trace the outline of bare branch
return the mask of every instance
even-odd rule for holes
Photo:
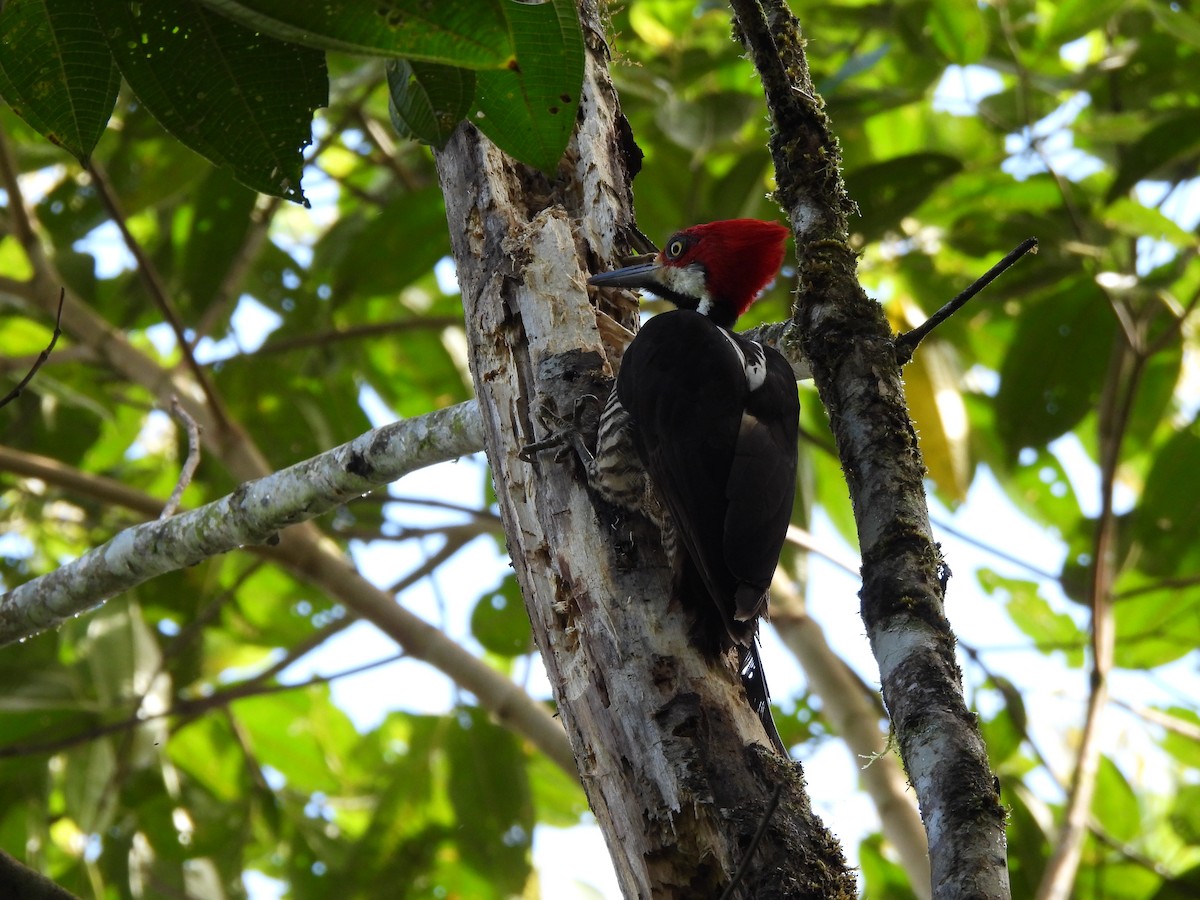
[[[1095,524],[1089,585],[1089,599],[1092,611],[1089,692],[1086,713],[1058,841],[1038,885],[1037,900],[1064,900],[1071,896],[1087,836],[1100,761],[1101,719],[1109,697],[1108,676],[1114,662],[1116,629],[1112,594],[1117,572],[1117,516],[1115,508],[1116,480],[1124,441],[1148,358],[1139,336],[1123,329],[1117,334],[1098,408],[1098,431],[1101,509]]]
[[[64,567],[19,586],[0,598],[0,643],[7,643],[57,625],[146,580],[245,545],[270,542],[281,528],[311,519],[372,488],[386,484],[415,469],[478,450],[482,443],[476,403],[469,401],[447,409],[373,430],[346,444],[274,474],[246,484],[225,498],[163,521],[137,525]]]
[[[840,552],[835,548],[822,544],[816,540],[810,532],[797,526],[789,525],[786,537],[787,542],[816,555],[820,556],[856,579],[860,575],[859,561],[855,557]]]
[[[172,397],[171,412],[176,419],[184,424],[188,437],[188,452],[177,484],[158,518],[165,519],[175,514],[178,509],[183,493],[191,482],[199,464],[201,451],[199,426],[180,404],[177,397]]]
[[[328,676],[316,675],[305,681],[288,684],[267,684],[263,675],[256,676],[241,683],[197,698],[179,698],[170,709],[149,713],[142,711],[139,702],[133,715],[121,720],[104,724],[65,736],[0,746],[0,759],[47,755],[106,736],[133,730],[152,720],[167,718],[181,718],[186,722],[214,709],[226,706],[235,701],[252,697],[283,693],[331,683],[339,679],[361,674],[405,658],[406,654],[398,653],[388,657],[356,666]]]
[[[1011,895],[1006,864],[1005,820],[979,727],[965,704],[951,629],[944,612],[943,560],[933,539],[923,484],[924,465],[906,406],[893,333],[879,304],[867,297],[857,279],[857,256],[848,243],[849,218],[855,207],[845,191],[840,171],[840,151],[821,101],[811,85],[800,26],[784,0],[730,0],[737,19],[736,30],[761,77],[772,124],[770,147],[778,186],[774,195],[787,214],[797,241],[798,290],[793,314],[804,353],[829,416],[843,470],[847,474],[863,560],[862,614],[880,671],[884,697],[909,777],[918,796],[929,841],[933,898],[976,897],[1003,900]]]
[[[55,459],[0,445],[0,471],[12,473],[30,478],[37,478],[88,498],[136,512],[145,519],[155,519],[162,509],[162,501],[112,479],[83,472]]]
[[[421,330],[435,330],[462,325],[462,318],[454,315],[440,317],[416,318],[358,324],[329,331],[307,334],[267,341],[256,350],[231,357],[227,362],[292,351],[309,347],[328,346],[337,342]]]
[[[1022,257],[1028,253],[1036,253],[1038,245],[1037,239],[1032,237],[1025,240],[968,287],[917,327],[896,338],[896,351],[898,362],[902,365],[911,360],[914,351],[920,342],[937,327],[962,307],[1006,270],[1010,268]]]
[[[60,288],[60,294],[55,323],[51,339],[46,348],[41,352],[24,378],[4,397],[0,401],[0,409],[19,397],[24,389],[30,382],[36,373],[48,359],[62,333],[61,326],[62,311],[65,298],[65,288]]]

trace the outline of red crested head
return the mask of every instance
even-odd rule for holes
[[[694,309],[713,318],[720,326],[731,327],[778,272],[783,260],[788,230],[780,224],[751,219],[734,219],[698,225],[677,232],[669,238],[654,262],[593,276],[589,284],[644,288],[674,303],[681,308]]]

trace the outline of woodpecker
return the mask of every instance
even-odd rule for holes
[[[674,594],[694,617],[693,641],[709,654],[736,649],[739,670],[750,701],[777,750],[787,754],[770,715],[768,694],[757,646],[758,621],[767,612],[768,589],[784,543],[795,492],[799,405],[795,374],[780,352],[733,332],[731,328],[781,268],[787,229],[775,223],[740,218],[694,226],[674,233],[653,261],[593,276],[588,283],[595,286],[646,289],[678,307],[648,319],[625,351],[616,382],[601,415],[595,458],[585,462],[593,489],[616,507],[643,512],[661,528],[674,573]]]

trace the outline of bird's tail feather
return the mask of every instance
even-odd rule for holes
[[[784,756],[789,756],[788,751],[777,730],[770,710],[769,691],[759,652],[757,637],[753,637],[743,651],[740,668],[741,679],[750,704],[760,719],[767,735],[778,752]]]

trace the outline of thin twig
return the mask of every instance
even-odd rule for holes
[[[200,461],[201,451],[200,428],[196,421],[181,405],[176,396],[172,396],[170,409],[173,416],[186,427],[188,438],[188,452],[175,487],[160,515],[160,519],[168,518],[177,512],[183,493],[192,480]]]
[[[1129,341],[1125,332],[1119,330],[1098,410],[1098,430],[1101,510],[1095,525],[1089,593],[1092,610],[1090,689],[1074,772],[1070,784],[1060,833],[1035,894],[1038,900],[1064,900],[1071,895],[1088,831],[1090,812],[1099,770],[1102,714],[1109,698],[1108,676],[1113,664],[1115,649],[1115,627],[1112,592],[1116,572],[1117,520],[1114,503],[1116,478],[1123,445],[1147,359],[1138,345]]]
[[[1025,571],[1031,575],[1045,581],[1056,582],[1060,580],[1060,575],[1039,568],[1025,560],[1002,550],[982,539],[972,536],[946,521],[936,517],[931,517],[931,522],[937,531],[944,532],[976,548]]]
[[[1195,587],[1200,584],[1200,574],[1170,578],[1166,578],[1112,594],[1114,602],[1126,601],[1144,595],[1161,591],[1185,589]]]
[[[61,326],[62,311],[65,298],[65,288],[60,288],[60,297],[57,310],[55,325],[50,342],[47,346],[39,355],[26,375],[0,402],[1,408],[19,397],[24,389],[30,382],[36,373],[48,359],[62,333]]]
[[[445,544],[436,552],[430,556],[417,568],[386,589],[388,593],[395,595],[399,594],[418,581],[433,574],[435,570],[469,543],[473,539],[469,537],[461,537],[455,538],[447,537]]]
[[[136,260],[138,276],[165,320],[171,328],[185,364],[202,390],[212,415],[222,429],[230,429],[232,425],[217,391],[203,367],[196,361],[183,324],[172,304],[165,283],[141,244],[130,230],[113,188],[104,170],[93,160],[87,167],[98,195],[111,219],[118,229],[127,248]]]
[[[332,330],[267,341],[256,350],[239,354],[219,361],[223,363],[253,358],[269,354],[282,353],[314,346],[322,347],[341,341],[392,334],[413,330],[430,330],[462,325],[462,316],[444,316],[429,318],[417,318],[360,324]]]
[[[1200,726],[1155,708],[1144,706],[1135,706],[1123,700],[1115,699],[1111,703],[1148,722],[1159,726],[1186,739],[1200,744]]]
[[[354,667],[328,676],[316,675],[305,681],[292,684],[259,684],[256,678],[227,689],[193,699],[179,699],[173,707],[160,712],[137,714],[116,722],[109,723],[58,739],[0,746],[0,759],[43,755],[53,753],[106,736],[136,728],[152,720],[174,717],[183,717],[190,720],[212,709],[222,707],[238,700],[293,691],[329,683],[387,665],[406,658],[407,654],[402,651],[388,657]]]
[[[789,525],[786,534],[786,541],[804,550],[817,555],[825,559],[830,563],[855,578],[860,577],[860,561],[852,555],[842,553],[834,547],[818,541],[812,533],[797,526]]]
[[[373,494],[354,502],[369,502],[375,500],[384,504],[395,504],[423,506],[463,513],[475,517],[499,521],[499,515],[487,508],[477,508],[435,498],[427,498],[399,495]]]
[[[0,445],[0,471],[13,475],[39,479],[76,495],[86,501],[93,500],[109,506],[121,507],[136,514],[144,521],[156,518],[162,507],[162,501],[113,479],[83,472],[55,459]]]
[[[757,848],[765,834],[770,820],[778,805],[785,782],[781,781],[776,787],[768,803],[758,828],[749,845],[738,868],[721,896],[720,900],[730,900],[737,885],[745,876],[749,868],[749,864]]]
[[[1200,287],[1193,294],[1185,307],[1172,320],[1164,330],[1146,347],[1145,352],[1147,356],[1152,356],[1166,348],[1182,328],[1183,324],[1200,303]]]
[[[911,360],[914,350],[923,339],[938,326],[961,308],[1002,273],[1013,266],[1025,254],[1037,251],[1038,239],[1030,237],[1024,241],[967,288],[931,316],[919,326],[899,336],[894,343],[898,360],[902,365]]]

